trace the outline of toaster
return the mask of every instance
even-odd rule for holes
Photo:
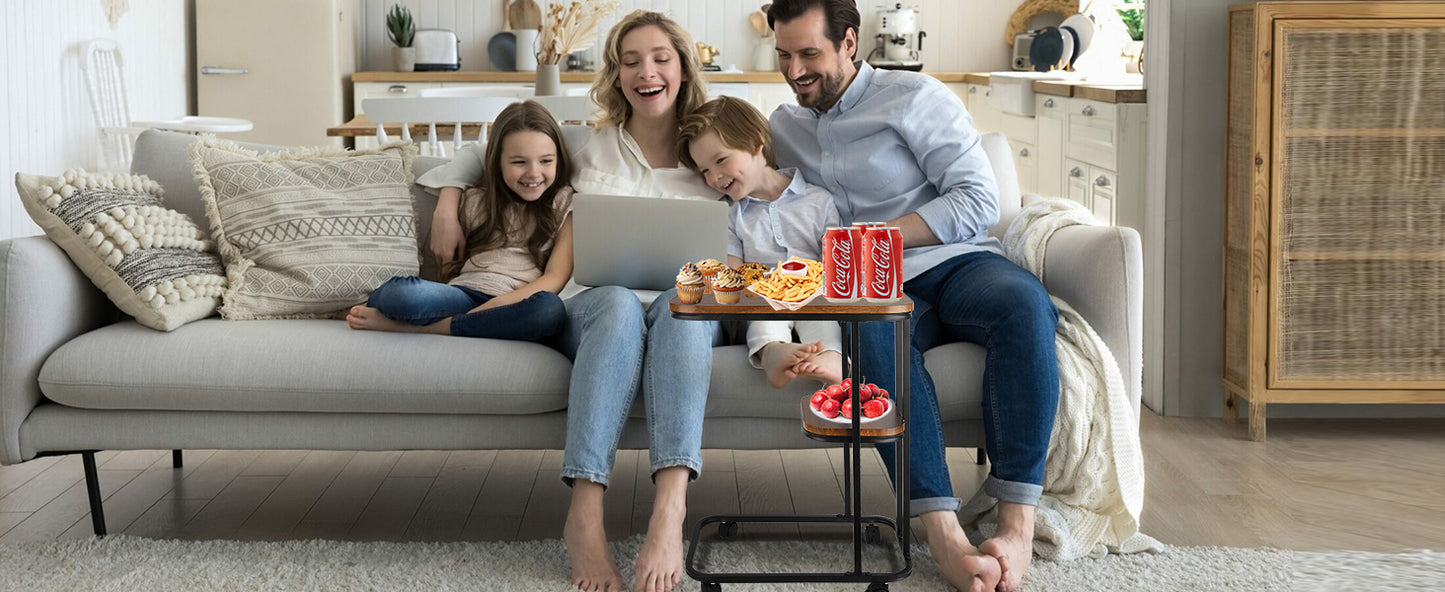
[[[1033,68],[1030,57],[1030,51],[1033,40],[1036,35],[1034,31],[1030,31],[1016,35],[1013,43],[1012,60],[1011,66],[1014,71],[1031,71]],[[420,69],[420,63],[417,68]]]
[[[443,29],[417,29],[414,34],[413,45],[415,52],[415,71],[454,71],[460,69],[459,50],[459,41],[454,31]]]

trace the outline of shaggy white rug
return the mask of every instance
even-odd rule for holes
[[[114,536],[103,539],[0,547],[0,591],[172,591],[229,590],[250,592],[292,590],[570,592],[561,540],[478,543],[412,543],[309,541],[274,542],[176,541]],[[1409,591],[1441,590],[1445,583],[1445,554],[1424,551],[1399,554],[1348,552],[1319,553],[1200,547],[1168,547],[1163,553],[1117,556],[1060,563],[1036,561],[1024,589],[1034,592],[1104,590],[1115,592],[1222,591],[1275,592],[1369,590]],[[706,543],[699,555],[708,571],[742,570],[783,572],[804,569],[841,569],[852,560],[847,543],[731,541]],[[913,576],[891,586],[895,591],[948,590],[923,547],[915,547]],[[864,584],[726,584],[727,591],[838,591],[863,592]],[[636,537],[613,544],[614,555],[625,567],[635,555],[642,539]],[[888,569],[889,559],[873,547],[864,569]],[[678,590],[697,591],[700,584],[685,578]]]

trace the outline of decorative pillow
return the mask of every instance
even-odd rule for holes
[[[221,261],[202,230],[187,215],[163,207],[161,186],[147,177],[118,174],[90,174],[76,168],[57,178],[16,174],[16,185],[25,209],[52,241],[63,249],[82,272],[123,311],[145,326],[165,332],[214,313],[225,285]]]
[[[261,154],[209,136],[191,145],[190,162],[229,281],[220,312],[226,319],[329,318],[366,299],[371,291],[394,276],[416,275],[420,267],[413,199],[409,190],[413,180],[410,166],[417,150],[411,143],[395,143],[373,150],[308,149]]]

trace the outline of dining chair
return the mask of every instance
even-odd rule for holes
[[[362,108],[368,119],[377,126],[377,138],[382,144],[390,140],[385,128],[385,124],[401,124],[401,140],[412,141],[411,126],[426,123],[428,127],[426,146],[432,156],[446,157],[444,145],[437,137],[437,123],[452,124],[454,128],[452,135],[452,154],[464,145],[462,124],[482,124],[476,139],[478,143],[485,143],[487,127],[506,107],[522,99],[513,97],[422,97],[412,98],[385,98],[363,99]]]

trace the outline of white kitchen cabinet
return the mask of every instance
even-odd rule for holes
[[[353,84],[353,114],[363,114],[362,103],[363,99],[378,98],[401,98],[418,97],[422,89],[442,88],[444,83],[434,82],[419,83],[415,82],[359,82]]]
[[[1145,129],[1147,106],[1142,103],[1111,103],[1074,97],[1070,98],[1040,94],[1035,97],[1039,154],[1037,160],[1039,193],[1046,195],[1061,194],[1088,207],[1101,223],[1131,227],[1142,231],[1144,222]],[[1060,146],[1059,152],[1054,153],[1052,146]]]
[[[1037,153],[1035,164],[1037,168],[1036,193],[1046,197],[1058,197],[1065,196],[1064,188],[1065,170],[1063,163],[1065,114],[1060,107],[1059,101],[1052,97],[1037,98],[1035,122],[1037,131]]]
[[[1013,151],[1016,171],[1019,178],[1019,188],[1022,193],[1037,193],[1036,181],[1037,177],[1037,149],[1034,144],[1016,143],[1010,138],[1010,145]]]
[[[1119,219],[1117,194],[1118,176],[1115,172],[1072,159],[1065,159],[1064,163],[1067,170],[1065,174],[1066,197],[1081,204],[1092,212],[1099,223],[1107,225],[1123,225]]]
[[[748,95],[747,100],[757,107],[766,116],[770,116],[779,106],[796,104],[796,96],[791,87],[786,83],[755,83],[748,83]]]

